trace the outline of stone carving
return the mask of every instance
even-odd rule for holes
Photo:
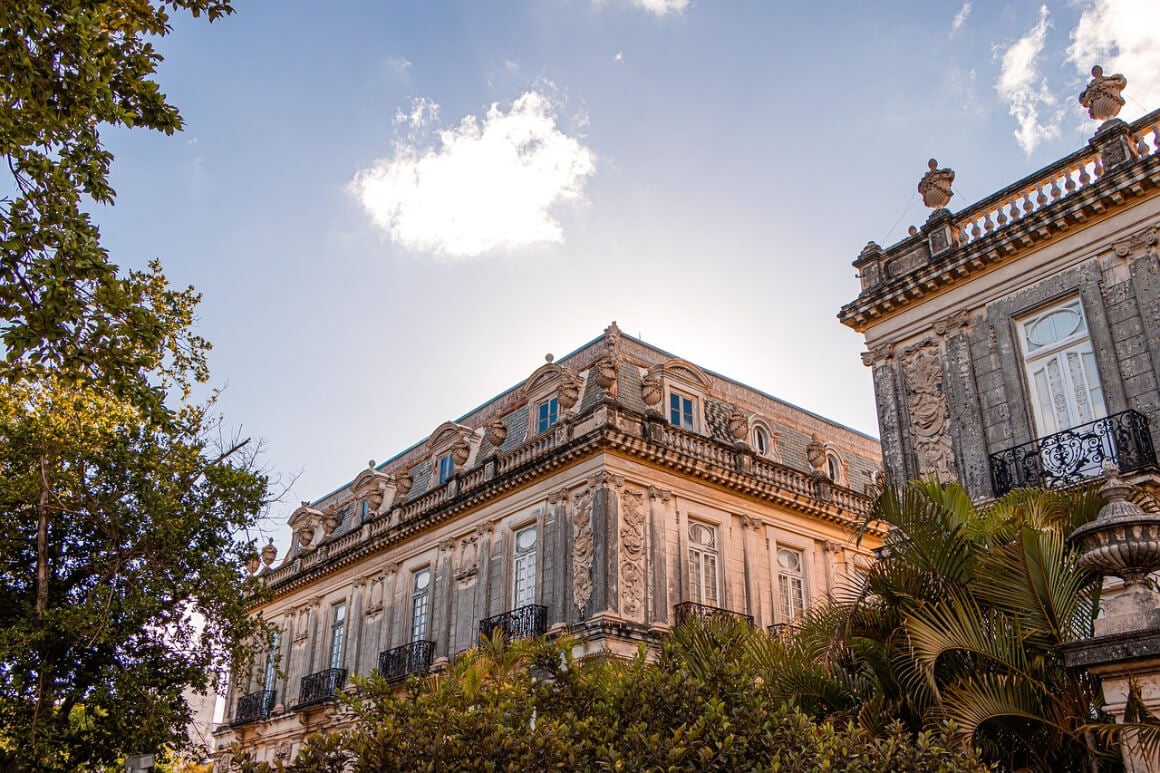
[[[469,579],[477,573],[479,565],[480,541],[480,531],[463,538],[459,542],[455,563],[455,578],[460,581]]]
[[[870,348],[869,351],[861,353],[862,361],[865,366],[877,366],[886,362],[892,357],[893,351],[893,344],[886,343]]]
[[[589,487],[593,489],[604,486],[612,485],[618,488],[623,487],[626,479],[622,476],[602,470],[589,477],[588,482]]]
[[[561,372],[557,393],[558,404],[565,410],[571,410],[577,403],[580,395],[581,383],[578,377],[570,373]]]
[[[814,473],[821,475],[825,475],[827,461],[826,448],[817,433],[811,434],[811,441],[807,447],[807,459]]]
[[[660,379],[653,374],[649,373],[644,376],[641,383],[641,396],[643,401],[648,408],[655,408],[660,402],[663,396],[663,391]]]
[[[288,520],[288,524],[298,539],[298,543],[301,550],[311,549],[317,528],[324,516],[322,512],[312,507],[309,502],[303,501]]]
[[[310,607],[305,605],[297,610],[296,623],[294,629],[294,642],[297,643],[305,642],[309,635],[309,621]]]
[[[663,489],[653,486],[649,486],[647,490],[648,496],[652,499],[659,499],[663,502],[669,502],[672,496],[672,491],[670,490]]]
[[[396,497],[401,500],[408,495],[413,485],[413,478],[409,470],[404,470],[396,474]]]
[[[1118,242],[1113,245],[1115,254],[1119,257],[1126,258],[1130,256],[1135,249],[1141,249],[1148,254],[1153,254],[1158,240],[1157,235],[1157,226],[1149,226],[1149,227]]]
[[[336,528],[340,520],[336,504],[331,504],[324,512],[322,517],[323,533],[323,539],[329,538]]]
[[[943,336],[950,335],[963,328],[967,327],[969,323],[969,318],[967,312],[960,310],[935,321],[932,327],[936,335]]]
[[[497,450],[501,448],[505,441],[508,434],[508,429],[506,424],[503,419],[497,417],[488,424],[485,429],[485,436],[489,443]]]
[[[747,438],[749,429],[749,420],[745,413],[736,407],[734,407],[730,415],[728,422],[728,428],[731,435],[736,441],[743,441]]]
[[[603,357],[594,364],[595,378],[597,385],[603,389],[610,390],[617,384],[617,363],[615,359],[611,357]]]
[[[370,579],[370,590],[366,615],[372,615],[381,611],[383,607],[385,575],[378,575]]]
[[[953,196],[952,186],[955,176],[954,170],[948,168],[938,168],[938,161],[932,158],[928,162],[928,172],[924,174],[919,183],[917,189],[922,196],[924,205],[933,209],[945,208]]]
[[[639,619],[643,611],[645,587],[644,573],[645,537],[645,521],[643,505],[643,492],[625,488],[622,496],[623,510],[620,528],[620,549],[621,553],[620,572],[620,593],[623,613],[626,617]]]
[[[1087,86],[1079,96],[1079,103],[1087,109],[1091,118],[1098,121],[1106,121],[1116,117],[1125,103],[1120,94],[1127,84],[1126,78],[1120,73],[1104,77],[1102,66],[1096,65],[1091,69],[1092,79]]]
[[[592,511],[592,490],[585,490],[578,495],[574,503],[571,516],[573,535],[572,559],[573,575],[573,601],[582,614],[591,598],[593,588],[591,573],[593,554],[593,538],[591,521]]]
[[[949,432],[949,412],[942,385],[943,373],[939,348],[932,343],[927,343],[910,352],[904,360],[904,370],[908,387],[912,436],[920,474],[936,474],[944,481],[956,480],[952,444]]]
[[[464,439],[459,439],[453,445],[450,452],[456,468],[462,468],[467,462],[470,456],[470,446]]]
[[[291,746],[288,740],[281,740],[275,748],[274,756],[275,760],[284,761],[289,760],[291,756]]]

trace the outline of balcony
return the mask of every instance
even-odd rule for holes
[[[694,618],[707,619],[737,619],[745,621],[748,625],[752,626],[753,622],[752,616],[717,607],[691,602],[685,602],[674,606],[674,618],[677,625],[682,625]]]
[[[434,647],[434,642],[428,641],[415,641],[379,654],[378,671],[388,682],[394,684],[402,681],[412,674],[426,675],[430,668]]]
[[[332,700],[344,685],[347,675],[347,669],[333,668],[306,676],[302,678],[299,696],[295,709],[298,710]]]
[[[479,628],[480,635],[490,637],[496,629],[501,630],[509,641],[543,635],[546,631],[547,607],[539,605],[526,605],[505,613],[488,618],[480,621]]]
[[[1135,411],[1129,410],[1066,430],[990,455],[990,469],[995,496],[1001,496],[1014,489],[1028,487],[1066,487],[1101,475],[1104,461],[1115,462],[1122,472],[1132,472],[1157,465],[1147,417]]]
[[[274,704],[275,693],[271,690],[261,690],[245,695],[239,699],[234,717],[230,724],[236,726],[258,721],[268,717]]]

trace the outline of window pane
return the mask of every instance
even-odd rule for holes
[[[426,640],[427,632],[431,573],[429,567],[414,572],[412,584],[411,634],[410,638],[411,642]]]
[[[680,396],[674,393],[670,395],[670,423],[676,426],[680,426],[681,422],[681,413]]]

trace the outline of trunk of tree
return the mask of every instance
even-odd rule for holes
[[[48,539],[49,488],[47,477],[47,460],[42,456],[40,462],[42,486],[38,502],[37,561],[37,578],[36,609],[37,617],[42,619],[47,609],[49,590]]]

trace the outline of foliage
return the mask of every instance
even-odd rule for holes
[[[121,271],[109,259],[85,206],[113,203],[108,176],[112,157],[100,142],[104,126],[142,126],[172,134],[182,122],[152,77],[160,58],[150,41],[168,32],[171,10],[215,18],[232,10],[224,0],[5,0],[0,6],[0,145],[9,175],[0,186],[0,705],[0,769],[68,770],[101,768],[126,755],[182,746],[190,710],[181,694],[188,686],[201,690],[262,626],[245,615],[244,560],[253,548],[236,542],[233,535],[253,525],[266,497],[266,478],[252,468],[253,449],[244,442],[223,442],[211,406],[191,403],[191,385],[207,380],[206,342],[191,331],[198,294],[170,287],[156,261],[143,271]]]
[[[377,676],[359,682],[360,694],[350,701],[356,724],[350,731],[311,738],[294,761],[273,769],[291,771],[352,769],[356,771],[405,770],[606,770],[725,771],[759,769],[785,771],[977,771],[986,769],[969,754],[950,747],[946,731],[911,733],[896,723],[879,738],[851,724],[816,723],[800,711],[773,699],[768,688],[754,677],[748,654],[752,642],[767,635],[738,623],[693,621],[661,642],[654,661],[642,649],[631,661],[598,656],[575,660],[576,640],[505,642],[501,637],[486,640],[443,673],[393,688]],[[256,773],[272,769],[241,753],[234,760],[235,769]]]
[[[897,718],[913,731],[952,720],[959,744],[977,748],[984,757],[1008,769],[1087,770],[1095,758],[1115,758],[1114,749],[1098,744],[1090,725],[1105,721],[1098,681],[1083,671],[1065,667],[1058,646],[1091,635],[1101,584],[1100,578],[1084,569],[1065,536],[1095,516],[1101,503],[1095,492],[1017,491],[979,510],[959,485],[927,480],[885,489],[869,517],[889,527],[885,558],[871,566],[857,602],[834,604],[810,616],[793,640],[767,644],[753,657],[780,697],[798,699],[815,717],[856,718],[860,726],[877,733],[887,718]]]

